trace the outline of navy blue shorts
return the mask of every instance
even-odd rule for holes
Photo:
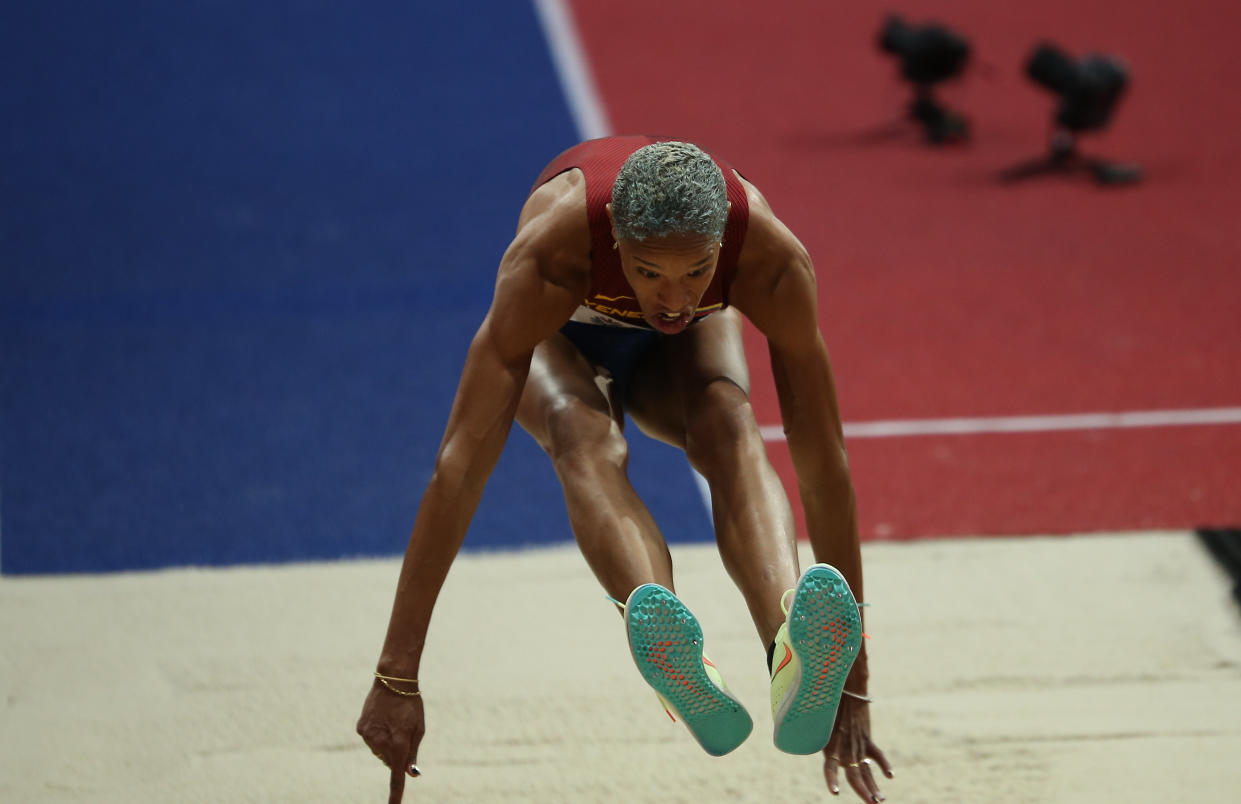
[[[587,324],[569,320],[560,330],[591,364],[605,369],[611,377],[619,400],[624,400],[633,373],[641,357],[664,336],[654,330]]]

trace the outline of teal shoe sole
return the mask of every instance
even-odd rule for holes
[[[788,615],[789,639],[800,662],[800,675],[775,716],[774,742],[777,748],[786,753],[804,755],[817,753],[825,747],[830,737],[847,676],[858,655],[863,637],[857,603],[844,577],[830,565],[818,564],[808,569],[799,582]]]
[[[630,596],[625,613],[631,653],[642,676],[680,718],[705,751],[714,756],[722,756],[737,748],[749,735],[753,727],[752,719],[741,703],[708,676],[703,663],[703,637],[699,623],[679,599],[663,586],[648,584],[637,588]]]

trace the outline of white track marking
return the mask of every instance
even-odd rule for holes
[[[608,136],[612,131],[605,109],[596,87],[591,69],[582,47],[569,5],[568,0],[533,0],[536,12],[550,47],[553,61],[580,137],[584,140]]]
[[[992,433],[1044,432],[1208,425],[1222,425],[1241,424],[1241,407],[1115,412],[995,417],[893,420],[844,423],[845,439],[880,438],[938,435],[970,435]],[[769,442],[785,441],[781,425],[760,426],[763,439]]]

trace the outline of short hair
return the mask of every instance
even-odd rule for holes
[[[666,141],[644,146],[629,156],[615,180],[612,195],[612,216],[618,239],[642,240],[680,234],[701,235],[717,240],[722,239],[728,215],[727,189],[723,174],[713,159],[695,145],[686,142]]]

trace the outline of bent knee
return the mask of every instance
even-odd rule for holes
[[[691,463],[701,471],[721,461],[735,461],[739,453],[762,448],[761,437],[749,398],[745,391],[731,381],[721,379],[710,383],[694,400],[686,412],[686,452]]]
[[[548,405],[543,417],[541,445],[553,461],[559,473],[570,475],[587,471],[593,466],[624,466],[628,456],[628,445],[619,426],[608,413],[577,398],[566,396]]]

